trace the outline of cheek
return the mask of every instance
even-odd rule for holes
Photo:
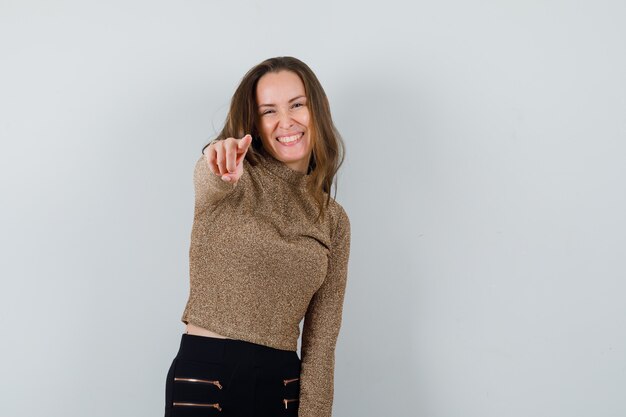
[[[303,117],[300,117],[299,123],[304,126],[308,127],[310,118],[308,112],[306,112],[306,113],[301,116]]]
[[[266,121],[260,123],[260,129],[264,136],[271,136],[272,130],[272,129],[268,122]]]

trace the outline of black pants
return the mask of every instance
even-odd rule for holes
[[[173,360],[167,375],[165,391],[165,417],[199,416],[246,417],[274,417],[298,415],[301,362],[296,351],[281,350],[241,340],[215,338],[183,333],[177,356]]]

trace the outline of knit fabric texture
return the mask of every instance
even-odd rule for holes
[[[254,165],[244,158],[242,175],[236,184],[226,182],[210,171],[204,154],[197,160],[193,174],[195,197],[194,217],[189,252],[190,292],[181,320],[186,324],[191,323],[230,338],[243,340],[279,349],[296,351],[300,332],[299,323],[304,319],[302,332],[299,417],[331,417],[334,392],[335,348],[341,325],[350,249],[350,221],[343,207],[332,198],[323,221],[314,223],[318,208],[317,204],[305,187],[312,176],[292,169],[269,154],[262,153],[260,164]]]

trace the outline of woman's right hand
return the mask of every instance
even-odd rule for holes
[[[243,173],[243,160],[252,141],[252,135],[246,134],[243,138],[239,139],[231,137],[226,139],[217,141],[213,143],[204,150],[204,155],[207,159],[210,171],[214,174],[220,176],[224,181],[236,184]]]

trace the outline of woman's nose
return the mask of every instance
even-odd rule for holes
[[[281,112],[279,116],[279,126],[285,128],[287,128],[293,125],[293,120],[289,113],[283,112]]]

